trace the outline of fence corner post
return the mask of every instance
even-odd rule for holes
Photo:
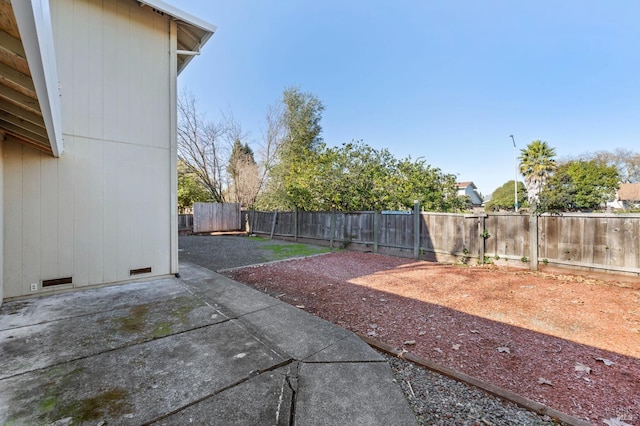
[[[413,220],[414,236],[414,258],[419,260],[420,254],[420,203],[416,200],[414,203],[414,207],[413,212],[414,216]]]

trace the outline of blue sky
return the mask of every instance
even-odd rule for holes
[[[637,0],[579,1],[538,0],[526,1],[330,0],[315,1],[293,0],[167,0],[174,5],[217,26],[218,31],[179,77],[179,86],[193,93],[209,119],[219,119],[221,111],[230,112],[249,134],[249,141],[256,149],[260,141],[267,107],[278,101],[285,87],[295,86],[318,97],[326,107],[322,120],[323,138],[328,145],[338,145],[356,139],[377,148],[387,148],[397,157],[423,157],[432,166],[456,175],[459,181],[473,181],[483,194],[488,194],[515,176],[514,151],[509,135],[513,133],[519,150],[536,138],[550,143],[560,158],[594,151],[624,148],[640,152],[640,4]]]

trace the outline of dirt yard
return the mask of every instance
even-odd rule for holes
[[[348,329],[390,344],[442,365],[470,375],[595,424],[615,418],[627,424],[640,424],[640,285],[639,281],[605,280],[576,275],[541,273],[501,268],[446,265],[366,253],[338,252],[325,255],[235,270],[228,275]]]

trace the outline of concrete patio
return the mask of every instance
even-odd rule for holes
[[[415,419],[385,360],[352,333],[200,266],[182,263],[180,278],[169,278],[7,302],[0,309],[0,424],[103,424],[121,424],[320,425],[412,425]]]

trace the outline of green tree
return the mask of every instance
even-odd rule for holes
[[[387,150],[377,151],[370,147],[359,142],[353,142],[337,147],[328,148],[324,146],[319,147],[315,155],[304,158],[301,170],[289,183],[288,192],[292,201],[298,208],[306,210],[328,210],[333,208],[344,211],[373,209],[375,204],[380,198],[375,195],[381,193],[388,172],[387,165],[393,158]]]
[[[178,208],[180,212],[189,211],[195,202],[209,202],[213,201],[210,191],[199,181],[198,177],[195,173],[189,172],[188,168],[180,159],[178,162],[178,191],[177,195],[178,201]]]
[[[302,92],[296,88],[286,88],[282,94],[282,109],[274,109],[270,112],[277,111],[280,115],[276,117],[269,117],[271,129],[282,129],[282,139],[278,142],[276,151],[277,162],[271,167],[267,185],[267,192],[261,199],[261,205],[268,205],[273,208],[291,208],[296,206],[296,199],[302,195],[297,192],[301,189],[297,183],[300,176],[305,173],[308,161],[315,162],[319,149],[323,146],[321,135],[322,129],[320,124],[324,107],[321,101],[313,94]]]
[[[514,188],[514,180],[512,180],[507,182],[493,192],[490,200],[485,205],[485,211],[492,212],[490,211],[510,210],[514,210],[515,193]],[[525,185],[521,182],[517,182],[517,194],[518,204],[526,208],[528,204],[524,201],[526,197],[526,190]]]
[[[556,169],[555,153],[555,149],[550,147],[547,143],[539,140],[535,140],[521,150],[519,169],[524,177],[529,203],[533,207],[539,202],[539,195],[546,183],[550,175]]]
[[[297,88],[288,88],[284,90],[282,101],[285,107],[283,118],[286,131],[285,143],[283,147],[282,157],[286,160],[290,160],[295,162],[299,156],[314,152],[320,145],[323,141],[321,137],[322,128],[320,122],[322,118],[322,114],[325,108],[321,101],[314,94],[307,92],[302,92]]]
[[[540,195],[540,203],[538,207],[538,212],[553,212],[587,210],[592,210],[604,207],[605,203],[614,199],[615,193],[619,186],[619,176],[617,168],[595,160],[588,161],[580,160],[574,160],[560,165],[557,169]]]
[[[395,168],[391,174],[391,183],[389,190],[396,198],[388,208],[393,208],[394,203],[397,209],[412,208],[414,201],[419,201],[422,209],[427,211],[448,212],[460,211],[466,207],[467,203],[466,197],[459,197],[457,193],[457,180],[455,175],[442,172],[439,168],[432,167],[423,160],[413,160],[408,157],[397,162]]]
[[[315,156],[306,157],[302,170],[291,183],[289,187],[289,195],[298,208],[306,210],[323,210],[336,209],[342,211],[373,210],[402,210],[412,208],[414,201],[418,199],[425,210],[436,211],[456,211],[465,207],[465,200],[457,195],[455,175],[446,174],[422,161],[414,161],[409,158],[398,160],[390,154],[388,150],[376,150],[361,142],[355,141],[338,147],[328,148],[324,146],[319,147]]]
[[[620,178],[620,183],[640,183],[640,152],[636,152],[626,149],[619,148],[612,151],[599,151],[591,153],[582,154],[575,159],[580,160],[595,160],[617,168]]]

